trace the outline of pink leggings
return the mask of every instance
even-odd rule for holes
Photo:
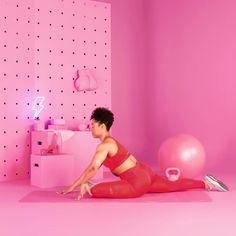
[[[205,185],[204,181],[200,180],[196,180],[183,178],[178,180],[174,182],[170,181],[166,178],[162,177],[157,174],[148,166],[142,162],[138,162],[136,166],[131,168],[128,170],[120,174],[120,180],[111,182],[104,182],[96,184],[91,188],[92,195],[96,198],[132,198],[139,197],[146,193],[156,193],[178,191],[190,189],[205,189]]]

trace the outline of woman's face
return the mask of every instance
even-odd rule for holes
[[[99,124],[96,120],[92,119],[91,122],[91,130],[93,137],[94,137],[96,138],[101,136],[103,132],[103,128],[102,124]]]

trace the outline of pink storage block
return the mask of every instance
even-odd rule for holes
[[[46,131],[32,131],[31,134],[31,154],[39,155],[41,154],[41,150],[44,149],[48,148],[48,147],[52,142],[54,134],[54,131],[50,131],[44,130]]]
[[[32,132],[32,154],[41,155],[41,149],[47,148],[52,142],[53,137],[55,133],[60,133],[61,137],[61,145],[60,149],[61,153],[66,154],[70,154],[75,156],[75,178],[78,178],[87,167],[91,161],[95,153],[99,140],[92,137],[91,132],[85,132],[66,130],[50,131],[46,131]],[[103,178],[103,168],[102,166],[94,177],[99,179]]]
[[[33,130],[37,131],[41,131],[45,130],[45,123],[40,121],[35,121],[33,126]]]
[[[75,174],[77,179],[80,175],[89,164],[91,161],[96,151],[96,148],[99,143],[98,139],[93,138],[91,132],[89,132],[73,131],[73,134],[71,134],[67,131],[61,131],[62,138],[63,142],[62,147],[62,152],[65,153],[69,153],[75,155],[76,158],[75,163],[76,172]],[[94,177],[94,179],[99,179],[103,178],[103,166],[102,166]]]
[[[51,119],[51,124],[54,125],[65,125],[65,120],[61,119],[53,119],[52,121]]]
[[[67,130],[68,128],[68,126],[64,125],[48,125],[48,130]]]
[[[59,155],[47,156],[31,155],[31,185],[37,186],[41,188],[47,188],[59,186],[66,186],[71,184],[74,182],[75,164],[75,157],[72,155]]]

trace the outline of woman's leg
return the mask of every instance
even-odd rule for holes
[[[141,188],[140,190],[134,188],[130,183],[125,180],[121,180],[117,181],[109,182],[104,182],[96,184],[91,188],[91,190],[93,197],[98,198],[104,198],[102,197],[109,198],[131,198],[138,197],[144,194],[144,193]]]
[[[151,185],[148,192],[169,192],[185,190],[190,189],[206,189],[204,181],[200,180],[198,180],[183,178],[176,181],[170,181],[167,179],[156,174],[154,177]]]
[[[137,163],[137,165],[120,174],[120,176],[121,180],[110,182],[105,182],[94,185],[91,189],[91,191],[94,197],[98,197],[119,198],[132,198],[141,196],[148,191],[150,186],[152,182],[152,177],[149,172],[149,168],[147,171],[146,166],[145,166],[141,163]]]

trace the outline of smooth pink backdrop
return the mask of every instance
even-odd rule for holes
[[[206,150],[207,160],[204,172],[232,172],[236,170],[235,128],[236,106],[235,82],[236,70],[235,64],[236,58],[236,17],[235,12],[236,2],[231,0],[212,0],[208,1],[202,0],[174,0],[170,1],[160,0],[119,0],[107,1],[112,3],[112,108],[116,115],[116,123],[113,130],[114,134],[135,153],[137,157],[155,165],[155,155],[161,143],[167,138],[178,133],[185,133],[192,134],[201,141]]]

